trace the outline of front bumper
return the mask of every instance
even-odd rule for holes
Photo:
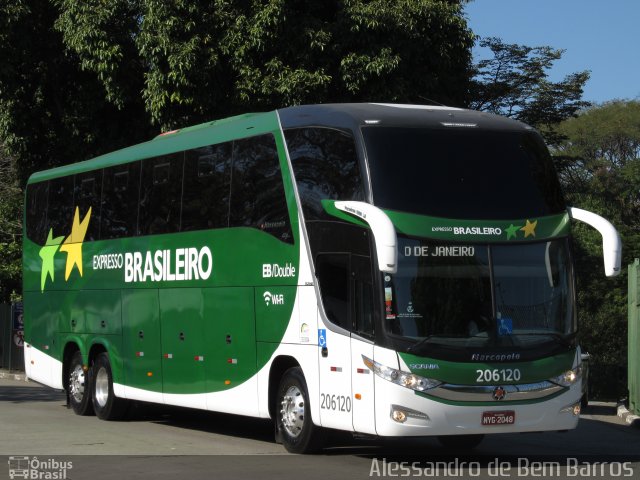
[[[574,429],[578,424],[579,413],[573,406],[580,403],[581,393],[580,382],[566,389],[562,388],[550,394],[527,402],[519,401],[508,401],[509,395],[502,401],[465,402],[428,396],[375,377],[376,403],[376,433],[382,436],[421,436],[553,431]],[[514,411],[515,423],[506,425],[499,424],[483,425],[482,421],[484,412],[503,412]],[[393,414],[397,410],[405,411],[405,415]]]

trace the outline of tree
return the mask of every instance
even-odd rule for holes
[[[478,46],[491,50],[492,57],[475,62],[470,92],[470,108],[507,116],[524,122],[539,129],[549,143],[556,143],[561,140],[553,128],[556,124],[575,115],[581,109],[586,107],[590,104],[582,100],[583,88],[589,77],[589,71],[575,72],[559,82],[553,82],[548,79],[548,73],[555,61],[561,58],[563,51],[546,46],[536,47],[505,43],[496,37],[481,38]]]
[[[582,322],[581,341],[599,363],[626,366],[627,275],[626,266],[640,255],[640,136],[640,101],[615,101],[585,110],[576,117],[562,122],[558,127],[558,134],[565,138],[553,150],[554,156],[569,203],[595,212],[610,220],[620,232],[623,243],[622,274],[614,280],[603,278],[601,241],[599,234],[589,227],[577,225],[575,229],[575,251],[578,285],[578,298],[579,314]]]
[[[2,145],[0,145],[0,196],[0,299],[5,300],[18,297],[21,290],[22,266],[21,253],[22,231],[22,190],[19,185],[14,161],[2,153]]]
[[[270,109],[303,103],[358,101],[423,102],[425,98],[461,106],[465,103],[470,75],[473,35],[468,28],[458,0],[215,0],[208,2],[145,0],[86,0],[19,0],[0,2],[0,145],[21,188],[33,171],[82,160],[148,139],[161,131],[249,111]],[[0,261],[8,267],[19,257],[19,243],[11,241],[0,247]],[[12,208],[20,203],[8,203],[0,211],[0,224],[22,218]],[[19,269],[14,268],[10,284],[19,286]],[[1,280],[0,300],[6,300],[5,280]]]
[[[0,66],[0,136],[5,152],[15,160],[20,185],[24,185],[28,176],[35,171],[79,160],[120,147],[151,133],[141,99],[129,98],[125,105],[118,106],[106,98],[102,86],[94,75],[81,70],[77,57],[65,49],[62,35],[54,29],[54,25],[59,15],[58,9],[47,0],[2,2],[0,6],[0,56],[3,60]]]
[[[164,128],[172,128],[227,115],[304,103],[355,101],[385,101],[414,102],[423,97],[460,105],[464,102],[470,70],[470,54],[473,38],[462,15],[460,2],[439,0],[332,0],[266,0],[251,2],[232,0],[205,2],[142,0],[91,1],[55,0],[62,13],[56,24],[68,49],[78,56],[82,69],[98,78],[110,100],[119,106],[130,93],[130,85],[140,86],[146,109],[154,123]]]

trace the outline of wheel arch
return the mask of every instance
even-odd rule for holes
[[[281,378],[288,369],[296,367],[301,367],[299,362],[294,357],[286,355],[282,355],[275,358],[272,362],[269,373],[268,404],[269,414],[272,419],[275,419],[275,406],[277,393]]]
[[[67,382],[69,374],[69,365],[74,355],[79,350],[84,357],[82,350],[79,344],[76,340],[68,340],[63,348],[62,361],[63,366],[62,371],[62,385],[64,390],[67,391]]]
[[[108,354],[108,349],[106,345],[104,343],[100,342],[94,342],[91,346],[88,355],[88,363],[91,365],[94,361],[97,356],[101,353],[107,352]]]

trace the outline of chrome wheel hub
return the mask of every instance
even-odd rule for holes
[[[109,377],[107,371],[105,367],[101,367],[96,374],[95,381],[95,399],[100,407],[104,407],[108,401],[109,395]]]
[[[69,383],[69,393],[73,398],[76,403],[81,403],[84,397],[85,389],[85,373],[82,367],[82,365],[78,364],[74,368],[70,374]]]
[[[288,387],[288,389],[281,402],[281,410],[280,410],[282,425],[288,434],[293,437],[298,437],[302,431],[304,424],[304,397],[300,389],[295,386]]]

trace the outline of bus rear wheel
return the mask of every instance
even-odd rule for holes
[[[109,357],[106,352],[102,352],[96,358],[92,367],[92,403],[97,417],[103,420],[119,420],[123,418],[127,410],[128,402],[124,399],[118,398],[114,395],[112,370],[110,364]]]
[[[280,382],[275,408],[276,414],[276,429],[283,444],[287,451],[298,454],[315,452],[322,448],[325,434],[324,430],[314,425],[311,416],[308,390],[302,370],[297,366],[286,371]]]
[[[76,351],[72,357],[69,365],[66,390],[69,401],[69,404],[77,415],[88,416],[94,413],[91,400],[90,387],[89,370],[85,369],[80,351]]]

